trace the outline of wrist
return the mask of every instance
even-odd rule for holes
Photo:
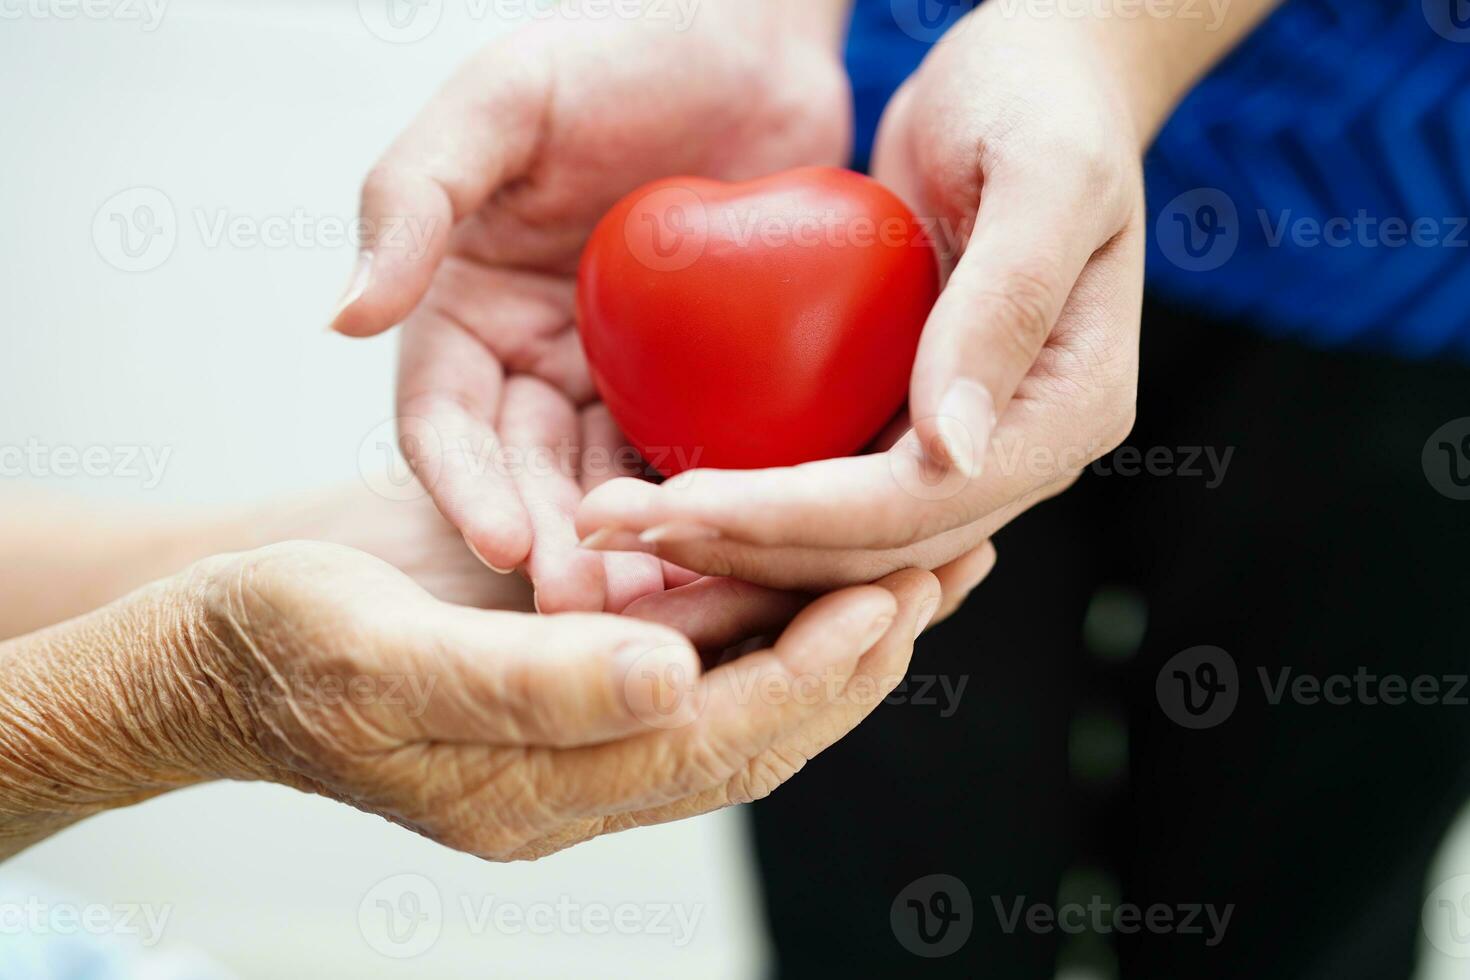
[[[178,578],[154,583],[98,611],[0,645],[0,856],[7,855],[93,813],[131,804],[208,777],[197,759],[199,748],[213,737],[200,723],[202,697],[179,667],[191,659],[186,651],[198,635],[187,591]]]
[[[759,23],[761,28],[789,37],[806,39],[838,52],[845,40],[854,0],[719,0],[718,9]]]
[[[1080,70],[1086,72],[1093,83],[1113,93],[1140,152],[1146,150],[1178,104],[1203,75],[1249,33],[1281,0],[1237,0],[1217,10],[1194,11],[1189,0],[1156,0],[1131,18],[1115,12],[1083,10],[1089,5],[1055,0],[1021,0],[1011,5],[983,4],[952,29],[949,39],[972,38],[993,51],[1012,51],[1031,65],[1053,63],[1055,71]]]
[[[766,0],[779,10],[779,15],[789,20],[793,31],[812,37],[822,43],[830,45],[834,50],[840,50],[845,41],[852,12],[853,0],[806,0],[794,4],[789,0]]]
[[[1145,152],[1180,102],[1207,72],[1258,25],[1280,0],[1243,0],[1193,17],[1185,14],[1186,0],[1162,0],[1157,12],[1132,19],[1115,16],[1082,18],[1074,25],[1085,35],[1101,72],[1117,81],[1141,150]]]

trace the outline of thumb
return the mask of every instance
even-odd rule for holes
[[[330,326],[334,331],[357,338],[379,334],[405,319],[424,297],[447,250],[454,226],[481,207],[505,183],[520,175],[532,158],[548,87],[544,61],[511,54],[504,46],[493,46],[462,67],[375,165],[362,188],[360,218],[362,250]]]
[[[550,616],[479,610],[432,602],[416,604],[412,626],[396,630],[393,657],[403,677],[419,680],[417,710],[398,718],[420,737],[446,742],[558,747],[597,744],[692,723],[699,713],[698,684],[703,672],[699,656],[687,638],[662,625],[609,615],[569,614]]]
[[[921,443],[935,460],[974,478],[981,471],[996,421],[1032,367],[1059,318],[1074,284],[1098,243],[1085,223],[1079,225],[1077,207],[1045,182],[1029,188],[987,184],[972,236],[924,329],[911,384],[910,408]]]

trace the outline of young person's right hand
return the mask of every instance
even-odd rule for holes
[[[579,255],[594,225],[618,199],[651,180],[677,174],[740,180],[800,165],[842,165],[850,149],[851,98],[839,51],[849,5],[846,0],[705,0],[685,26],[651,11],[642,18],[543,22],[495,42],[464,66],[379,162],[363,189],[362,214],[370,240],[333,328],[350,336],[370,336],[405,321],[397,408],[405,454],[443,513],[491,568],[526,570],[543,612],[615,610],[665,586],[665,565],[648,555],[580,551],[572,517],[584,493],[624,471],[625,440],[595,394],[575,329],[574,284]]]

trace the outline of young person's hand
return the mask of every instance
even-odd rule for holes
[[[677,174],[740,180],[798,165],[840,165],[849,153],[851,96],[838,58],[847,0],[706,0],[685,27],[656,16],[595,22],[547,21],[494,43],[463,67],[375,167],[363,190],[362,215],[371,239],[333,327],[344,334],[367,337],[405,320],[397,406],[404,451],[441,510],[489,567],[527,571],[541,611],[621,609],[640,596],[686,580],[647,555],[597,555],[579,548],[572,515],[586,490],[626,472],[625,440],[594,393],[575,328],[574,281],[580,253],[596,221],[622,196],[651,180]]]
[[[945,251],[947,283],[923,333],[910,391],[911,429],[900,421],[879,454],[750,472],[691,471],[660,486],[633,480],[612,481],[586,496],[576,522],[590,548],[647,551],[683,567],[787,587],[835,587],[905,566],[936,568],[966,553],[1022,512],[1071,485],[1089,463],[1118,446],[1134,420],[1144,262],[1143,151],[1174,104],[1201,71],[1240,37],[1271,4],[1267,0],[1233,6],[1222,31],[1180,19],[1075,20],[991,2],[959,22],[891,101],[877,139],[873,174],[907,200]]]

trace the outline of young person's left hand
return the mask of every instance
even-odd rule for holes
[[[936,568],[970,551],[1019,514],[1073,484],[1085,467],[1122,443],[1134,421],[1144,264],[1145,220],[1142,151],[1192,81],[1267,11],[1273,0],[1249,0],[1232,8],[1224,25],[1172,20],[1071,20],[988,3],[958,23],[891,101],[876,143],[874,175],[908,200],[946,253],[947,284],[925,327],[911,383],[910,413],[873,455],[747,472],[691,471],[659,487],[635,480],[613,480],[587,495],[576,521],[590,548],[648,550],[682,567],[786,587],[837,587],[907,565]]]

